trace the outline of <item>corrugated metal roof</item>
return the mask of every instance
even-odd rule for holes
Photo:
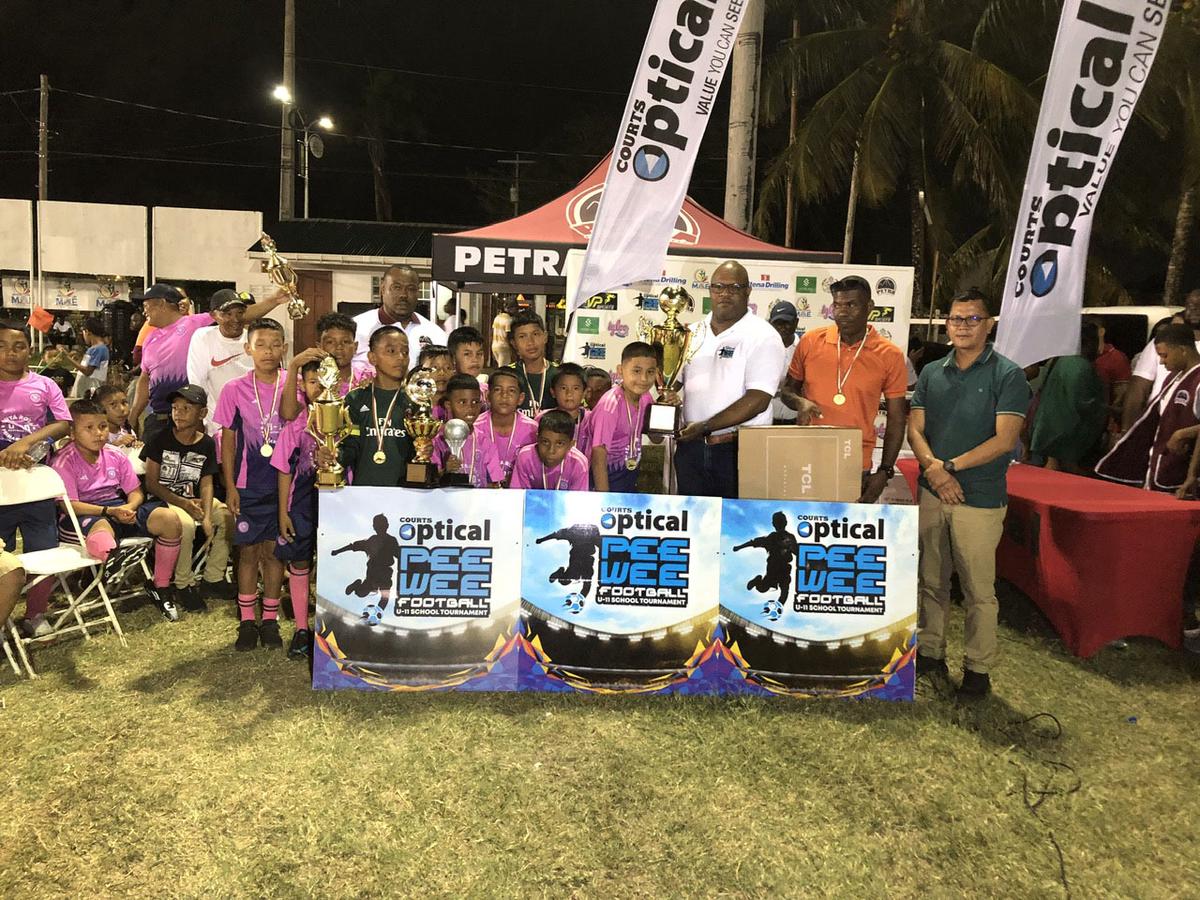
[[[406,257],[431,258],[431,234],[462,230],[468,226],[421,223],[402,223],[325,219],[293,219],[280,221],[264,227],[275,241],[281,255],[296,254],[319,254],[372,257]],[[260,242],[256,241],[248,252],[263,252]]]

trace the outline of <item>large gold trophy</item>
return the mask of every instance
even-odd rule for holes
[[[318,380],[324,390],[312,403],[309,410],[306,429],[314,438],[332,454],[334,460],[329,465],[317,465],[316,484],[319,489],[334,489],[346,486],[344,469],[337,460],[337,445],[347,434],[352,424],[342,400],[337,394],[340,378],[339,368],[333,357],[327,356],[321,361],[318,371]]]
[[[694,356],[702,342],[700,336],[678,320],[678,315],[685,310],[692,311],[695,305],[692,296],[683,288],[667,287],[659,294],[659,307],[665,314],[665,322],[660,325],[652,324],[646,317],[639,318],[639,337],[657,349],[661,356],[662,381],[659,389],[674,392],[679,390],[678,378],[684,367]],[[681,410],[675,405],[658,403],[651,405],[647,433],[661,435],[674,435],[679,431]]]
[[[290,298],[287,304],[288,316],[295,321],[309,315],[309,309],[297,291],[297,275],[286,259],[278,255],[275,242],[269,235],[263,232],[259,241],[269,257],[266,270],[272,282],[282,289]]]
[[[437,385],[431,369],[419,368],[410,374],[404,387],[405,392],[413,404],[405,417],[405,425],[414,446],[414,460],[407,464],[405,486],[424,488],[435,486],[439,481],[436,467],[431,461],[433,443],[443,424],[432,416],[431,411],[433,400],[437,393]]]

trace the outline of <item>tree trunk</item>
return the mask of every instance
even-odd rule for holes
[[[763,0],[750,0],[746,4],[731,61],[731,82],[724,219],[736,228],[747,230],[750,226],[754,190],[757,124],[760,82],[764,8]]]
[[[1180,197],[1170,255],[1167,266],[1163,302],[1167,306],[1179,305],[1181,301],[1181,289],[1184,265],[1186,261],[1188,245],[1195,231],[1195,206],[1197,186],[1194,185],[1183,191]]]
[[[373,173],[375,211],[377,221],[391,221],[393,217],[390,192],[383,166],[384,166],[385,149],[382,141],[372,138],[367,141],[367,147]]]
[[[785,205],[785,232],[784,247],[793,247],[795,242],[795,223],[796,215],[794,192],[795,194],[794,165],[789,161]],[[794,146],[799,116],[799,82],[794,65],[790,76],[789,99],[789,135],[788,148],[790,153]],[[792,22],[792,38],[794,43],[800,35],[800,24],[798,16],[794,15]]]
[[[925,305],[925,269],[927,234],[927,224],[920,198],[920,193],[922,189],[921,172],[919,168],[914,168],[912,183],[910,188],[911,249],[912,263],[914,270],[912,304],[912,310],[914,314],[919,311],[923,314],[930,312]]]
[[[851,257],[859,189],[859,156],[856,148],[853,159],[844,236],[843,255],[843,264],[849,264]]]

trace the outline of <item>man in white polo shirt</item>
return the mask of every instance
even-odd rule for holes
[[[211,314],[217,324],[199,329],[191,336],[187,354],[187,369],[188,383],[202,387],[211,403],[210,410],[214,409],[223,387],[232,380],[253,370],[253,361],[245,351],[244,316],[246,308],[254,303],[254,297],[247,292],[239,293],[230,289],[222,289],[213,294],[210,303]],[[210,417],[205,427],[210,436],[222,430]]]
[[[679,434],[675,460],[678,492],[682,495],[738,497],[737,428],[741,425],[772,425],[771,402],[786,367],[786,351],[775,328],[749,310],[750,282],[745,268],[737,262],[727,261],[717,268],[710,279],[711,313],[692,327],[694,341],[700,345],[682,373],[683,387],[682,408],[685,425]]]
[[[420,276],[410,265],[395,265],[385,271],[380,287],[380,305],[376,308],[360,314],[354,318],[357,326],[356,336],[358,347],[353,363],[366,366],[370,336],[382,326],[391,325],[401,328],[408,338],[409,354],[408,370],[415,364],[423,346],[446,344],[446,334],[441,328],[416,312],[420,289]]]

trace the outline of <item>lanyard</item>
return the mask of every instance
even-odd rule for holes
[[[260,418],[260,426],[264,447],[270,447],[270,422],[274,419],[280,394],[280,379],[277,372],[276,380],[272,387],[272,403],[268,415],[264,417],[258,389],[258,380],[255,373],[251,373],[251,380],[255,405]]]
[[[563,481],[567,457],[563,458],[558,467],[559,473],[555,491],[561,490]],[[542,476],[543,490],[548,490],[547,477],[547,470],[544,464],[542,464]]]
[[[630,432],[627,460],[635,462],[640,459],[641,441],[640,428],[641,422],[636,423],[640,426],[635,428],[633,406],[624,395],[624,390],[622,390],[622,399],[626,409]],[[640,411],[640,400],[639,402],[639,413]]]
[[[531,408],[535,415],[541,410],[545,399],[547,376],[548,375],[549,363],[544,360],[544,367],[540,377],[541,377],[537,401],[533,400],[532,395],[532,384],[530,380],[530,376],[523,362],[519,363],[524,380],[530,392],[530,400]]]
[[[385,421],[390,424],[394,407],[400,393],[399,389],[396,390],[388,406],[383,419],[379,418],[377,410],[376,393],[376,388],[372,383],[371,391],[372,415],[376,422],[377,432],[376,438],[377,442],[377,455],[383,455],[384,436],[383,431]]]
[[[511,469],[512,463],[510,455],[517,428],[519,412],[514,415],[513,427],[506,446],[504,456],[501,460],[501,464],[505,468],[506,472]],[[496,443],[493,423],[490,413],[488,417],[489,435],[494,446],[498,446]]]

